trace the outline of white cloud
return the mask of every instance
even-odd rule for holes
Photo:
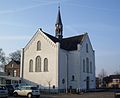
[[[58,0],[47,1],[49,0],[41,1],[33,0],[33,1],[38,3],[35,5],[31,5],[20,8],[12,9],[6,10],[2,10],[1,9],[0,14],[6,14],[19,12],[32,9],[33,8],[35,8],[46,5],[57,4],[58,2]]]
[[[14,40],[28,40],[32,37],[30,36],[0,36],[0,41],[4,41],[5,39],[5,41]]]

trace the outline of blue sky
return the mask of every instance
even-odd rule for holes
[[[8,54],[24,47],[37,30],[39,28],[41,28],[46,32],[53,35],[55,34],[54,31],[55,27],[53,26],[55,25],[59,1],[60,2],[62,19],[64,28],[64,37],[81,34],[85,32],[88,32],[91,42],[96,53],[96,71],[97,75],[103,68],[108,74],[112,74],[116,71],[120,71],[120,44],[119,46],[120,38],[120,0],[0,0],[0,48],[4,48],[3,49],[7,56]]]

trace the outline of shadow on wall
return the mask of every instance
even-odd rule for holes
[[[56,92],[57,93],[58,92],[58,88],[54,87],[56,86],[51,87],[48,83],[48,86],[46,87],[40,84],[38,84],[29,80],[25,79],[22,78],[21,80],[21,84],[25,84],[29,85],[38,86],[41,92],[47,93],[50,92],[48,93]]]
[[[38,86],[40,88],[44,88],[44,86],[38,84],[29,80],[22,78],[21,80],[21,84],[27,84],[35,86]]]

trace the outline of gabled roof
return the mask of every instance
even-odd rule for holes
[[[73,50],[77,50],[77,46],[79,43],[80,45],[84,36],[84,34],[82,35],[76,36],[65,38],[62,39],[60,46],[61,48],[67,50],[72,51]]]
[[[16,61],[12,59],[7,65],[15,63],[18,65],[20,65],[20,61]]]
[[[45,35],[51,39],[54,43],[59,42],[60,44],[60,48],[64,49],[65,50],[72,51],[73,50],[77,50],[77,44],[81,44],[82,41],[85,35],[85,34],[80,35],[66,38],[64,38],[61,40],[60,40],[57,38],[51,35],[44,32]]]
[[[112,82],[114,78],[115,79],[120,79],[120,75],[109,75],[111,76],[107,76],[102,79],[107,83]]]
[[[43,32],[47,37],[48,37],[55,43],[61,41],[59,39],[47,33]]]
[[[120,79],[120,75],[110,75],[109,77],[112,79]]]

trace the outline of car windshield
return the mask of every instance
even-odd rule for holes
[[[11,85],[6,85],[7,88],[13,88],[13,86]]]
[[[6,87],[4,86],[0,86],[0,90],[6,90]]]
[[[38,90],[38,88],[36,87],[31,87],[32,90]]]

